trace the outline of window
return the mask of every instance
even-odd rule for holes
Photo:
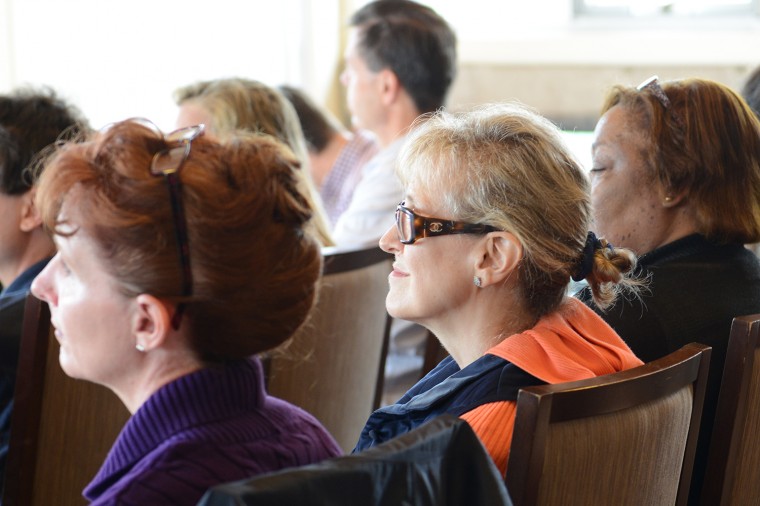
[[[573,12],[576,18],[606,17],[663,19],[670,18],[677,19],[716,17],[735,17],[756,16],[760,15],[760,0],[574,0]]]

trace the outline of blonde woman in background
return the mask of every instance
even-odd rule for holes
[[[239,130],[271,135],[289,146],[300,162],[302,168],[298,172],[299,188],[306,197],[315,213],[310,226],[323,247],[334,245],[330,232],[329,223],[318,192],[311,178],[308,168],[309,160],[305,141],[298,117],[292,105],[279,91],[258,81],[240,78],[227,78],[200,82],[183,87],[175,91],[174,97],[179,109],[176,127],[181,128],[201,123],[205,124],[209,132],[218,136],[227,136]]]
[[[599,305],[607,306],[614,300],[618,286],[632,285],[627,275],[635,265],[635,257],[627,250],[615,248],[589,231],[591,212],[588,182],[582,169],[566,148],[555,125],[518,105],[491,105],[466,114],[437,113],[413,129],[401,155],[399,171],[406,199],[396,208],[396,224],[380,239],[380,247],[396,256],[385,307],[392,316],[419,323],[434,333],[450,355],[414,386],[397,403],[377,410],[370,418],[359,439],[357,450],[368,448],[406,432],[441,414],[457,415],[469,422],[502,472],[506,470],[514,422],[516,394],[521,387],[538,384],[559,383],[608,374],[642,364],[620,337],[596,314],[576,299],[565,296],[570,279],[587,280]]]

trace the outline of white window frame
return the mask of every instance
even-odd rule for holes
[[[573,15],[575,19],[612,18],[625,19],[640,18],[649,20],[664,19],[679,20],[717,18],[740,18],[749,16],[760,17],[760,0],[746,0],[743,4],[729,5],[719,0],[710,1],[703,0],[699,3],[705,4],[705,8],[698,12],[687,12],[679,11],[677,4],[685,4],[685,0],[668,2],[664,1],[660,2],[655,1],[645,2],[638,0],[620,1],[618,6],[607,6],[593,5],[593,0],[573,0]],[[645,7],[647,3],[652,4],[650,8]],[[676,4],[675,10],[671,7]]]

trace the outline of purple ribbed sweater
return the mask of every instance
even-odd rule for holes
[[[314,417],[302,410],[279,399],[270,396],[264,391],[262,367],[256,358],[204,369],[180,378],[162,387],[145,402],[125,425],[100,470],[83,493],[93,504],[146,505],[195,505],[210,486],[290,467],[313,463],[341,454],[339,446]]]

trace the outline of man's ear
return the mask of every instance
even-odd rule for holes
[[[161,347],[166,341],[171,329],[171,319],[174,308],[170,305],[151,295],[145,294],[139,294],[135,300],[136,306],[133,317],[132,324],[132,333],[135,337],[135,345],[142,351],[146,352]]]
[[[31,232],[42,225],[41,217],[34,203],[34,198],[36,194],[36,188],[32,188],[21,196],[21,219],[19,225],[21,231],[26,232]]]
[[[396,74],[390,69],[386,68],[378,72],[377,78],[379,87],[380,87],[381,99],[383,105],[388,106],[397,100],[399,94],[402,89],[400,82]]]
[[[523,255],[523,248],[516,236],[508,232],[499,231],[489,233],[485,238],[479,257],[476,262],[474,275],[480,278],[480,287],[504,283],[509,278],[521,262]]]

